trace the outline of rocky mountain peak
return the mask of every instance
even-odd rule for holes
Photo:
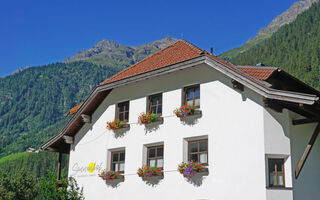
[[[94,49],[100,52],[110,50],[112,50],[120,47],[121,45],[115,42],[116,41],[108,40],[102,40],[98,42],[92,49]]]
[[[278,16],[274,19],[272,21],[268,26],[259,30],[258,35],[259,36],[261,36],[276,32],[280,27],[286,24],[293,22],[299,14],[303,12],[311,7],[313,3],[318,2],[318,0],[307,0],[303,1],[295,2],[290,8],[280,15]]]
[[[70,62],[78,60],[82,60],[86,59],[95,55],[97,55],[105,51],[110,51],[118,48],[122,46],[114,41],[110,40],[101,40],[95,45],[91,48],[90,49],[81,51],[76,53],[74,57],[71,57],[64,60],[64,62]]]
[[[145,44],[146,45],[155,46],[157,48],[162,49],[172,44],[177,41],[177,39],[169,37],[170,36],[166,36],[166,37],[160,40],[157,40],[153,42]]]
[[[109,57],[115,59],[115,57],[118,57],[124,53],[125,53],[124,57],[133,57],[135,62],[141,59],[142,58],[135,58],[134,53],[133,51],[144,50],[146,55],[147,54],[153,53],[153,52],[164,48],[173,43],[177,41],[177,39],[168,36],[160,40],[156,40],[156,41],[138,46],[131,46],[131,47],[119,44],[117,42],[110,40],[102,40],[100,41],[90,49],[84,50],[76,53],[74,57],[71,57],[64,60],[64,62],[69,62],[81,60],[87,60],[94,57],[99,56],[101,55],[98,55],[105,52],[109,52],[108,55],[102,55],[102,57]],[[113,53],[118,54],[113,56],[112,55]]]

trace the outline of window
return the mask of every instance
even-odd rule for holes
[[[148,101],[148,111],[152,113],[154,113],[160,115],[162,114],[162,93],[158,94],[149,96]]]
[[[121,121],[128,121],[129,119],[129,101],[125,101],[127,102],[118,103],[117,105],[116,118],[117,118]]]
[[[160,146],[156,146],[148,147],[147,152],[147,164],[153,167],[163,168],[163,147],[162,145]]]
[[[200,85],[195,85],[197,86],[188,87],[184,88],[184,100],[183,104],[186,105],[190,105],[196,107],[194,108],[199,108],[200,106]]]
[[[284,159],[268,159],[269,178],[269,186],[272,187],[284,187],[285,185],[284,167]]]
[[[124,172],[125,164],[125,151],[118,151],[116,152],[111,152],[111,170],[116,171],[118,171],[122,173]]]
[[[191,160],[197,162],[202,163],[200,164],[207,165],[208,163],[208,140],[206,139],[202,140],[192,141],[189,141],[188,146],[188,160],[191,161]]]

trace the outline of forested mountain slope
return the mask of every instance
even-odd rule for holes
[[[286,25],[281,28],[268,39],[244,53],[240,54],[230,61],[239,65],[254,65],[261,62],[267,65],[277,66],[309,84],[314,87],[320,89],[320,10],[320,3],[315,3],[310,9],[299,15],[293,23]]]
[[[239,55],[245,52],[259,44],[265,40],[271,37],[273,33],[277,32],[281,27],[294,21],[298,15],[307,10],[311,7],[313,3],[320,1],[318,0],[303,0],[305,1],[300,1],[296,2],[287,10],[272,20],[270,24],[266,27],[259,30],[257,36],[249,40],[243,45],[239,47],[232,49],[221,54],[220,57],[227,60],[232,60]]]
[[[68,118],[64,116],[68,111],[69,108],[75,105],[84,99],[96,84],[119,71],[115,68],[107,66],[100,66],[90,63],[80,62],[66,63],[57,63],[39,67],[32,67],[15,74],[0,79],[0,150],[0,157],[12,153],[24,151],[28,147],[32,147],[36,148],[50,137],[57,132]]]

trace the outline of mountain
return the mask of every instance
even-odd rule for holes
[[[266,65],[277,66],[295,76],[310,85],[320,90],[320,2],[314,4],[311,8],[307,10],[298,16],[295,21],[282,27],[269,38],[245,52],[240,54],[230,61],[239,65],[245,64],[254,65],[257,63],[263,63]]]
[[[22,152],[29,147],[37,148],[44,142],[57,133],[70,117],[65,115],[69,109],[85,99],[91,90],[98,84],[109,77],[160,49],[177,40],[169,37],[167,37],[161,40],[135,47],[127,47],[114,42],[105,40],[101,41],[92,48],[81,52],[61,63],[55,63],[43,66],[35,67],[29,67],[18,71],[8,76],[0,78],[0,158],[13,153]]]
[[[111,64],[115,67],[127,67],[141,60],[145,57],[177,41],[177,39],[172,38],[168,36],[160,40],[138,46],[133,46],[131,47],[119,44],[114,41],[108,40],[103,40],[99,41],[96,45],[89,49],[81,51],[75,54],[75,56],[64,60],[65,63],[68,63],[81,60],[91,63],[102,65],[107,64],[105,63]]]
[[[306,1],[302,1],[296,2],[287,10],[281,14],[271,21],[271,23],[266,27],[259,30],[257,36],[253,38],[248,40],[245,44],[240,47],[232,49],[228,51],[221,54],[220,57],[227,60],[231,60],[237,56],[247,51],[253,47],[259,44],[265,40],[271,37],[273,33],[277,31],[283,26],[292,22],[296,19],[298,15],[309,9],[312,5],[312,4],[317,2],[320,0],[304,0]]]
[[[274,19],[272,21],[267,27],[260,29],[257,36],[267,35],[268,34],[276,32],[279,28],[286,24],[288,24],[294,21],[295,21],[296,17],[303,12],[311,7],[313,3],[318,2],[318,0],[304,0],[306,1],[302,1],[296,2],[287,10],[285,12],[278,16]]]

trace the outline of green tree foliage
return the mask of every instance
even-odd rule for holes
[[[0,159],[0,171],[6,173],[9,177],[13,177],[21,171],[26,171],[30,175],[35,178],[39,178],[43,176],[48,177],[47,171],[49,170],[56,173],[58,160],[58,154],[51,152],[44,152],[34,153],[25,152],[21,153],[13,154]],[[62,165],[62,177],[67,177],[68,169],[68,156],[63,154]]]
[[[82,200],[84,199],[83,194],[83,188],[80,188],[74,178],[70,177],[69,179],[66,178],[61,180],[59,184],[57,181],[56,176],[49,172],[49,174],[48,178],[41,178],[40,182],[38,184],[38,190],[39,194],[37,198],[38,199],[62,200]]]
[[[37,195],[37,186],[35,183],[35,179],[31,176],[24,172],[20,172],[22,173],[19,173],[13,178],[4,173],[0,173],[0,199],[3,200],[28,200],[35,199]]]
[[[66,179],[62,179],[59,183],[53,173],[49,171],[48,174],[50,175],[47,177],[43,177],[40,179],[36,179],[26,172],[22,171],[22,172],[16,174],[15,176],[11,177],[4,173],[0,173],[0,200],[42,200],[46,199],[55,200],[83,200],[83,189],[78,186],[76,181],[72,178]]]
[[[319,82],[320,74],[320,3],[315,3],[310,9],[299,15],[293,23],[286,25],[281,28],[268,39],[257,45],[244,53],[239,55],[231,60],[232,63],[243,65],[249,64],[254,65],[261,62],[267,65],[277,66],[304,81],[308,84],[319,89],[320,89],[320,80]]]

